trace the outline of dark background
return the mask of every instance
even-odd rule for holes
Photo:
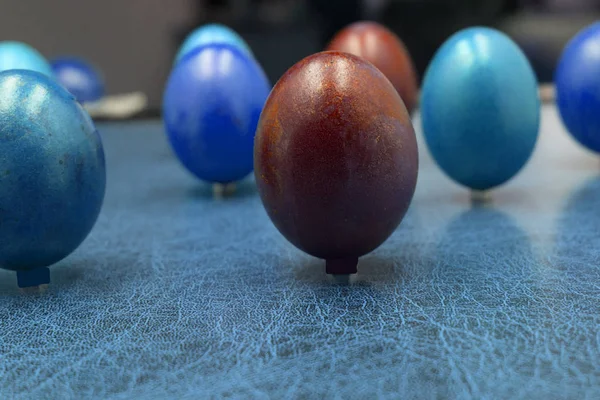
[[[159,108],[163,89],[177,47],[188,32],[197,26],[209,22],[224,23],[237,30],[249,43],[272,82],[300,58],[320,50],[336,31],[351,22],[362,19],[378,20],[396,32],[406,42],[421,76],[434,52],[449,35],[462,28],[474,25],[494,26],[510,34],[526,51],[541,81],[551,81],[555,63],[564,44],[581,28],[597,19],[600,10],[599,1],[593,0],[310,0],[113,0],[92,1],[71,0],[0,0],[0,39],[25,41],[50,58],[62,55],[76,55],[86,58],[102,70],[106,78],[108,94],[142,90],[148,95],[151,108]]]

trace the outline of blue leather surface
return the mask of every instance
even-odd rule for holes
[[[195,182],[171,156],[159,123],[102,124],[108,169],[107,198],[94,232],[74,254],[51,269],[53,283],[44,294],[19,293],[13,273],[0,271],[0,398],[111,398],[323,398],[590,398],[600,398],[600,161],[573,143],[563,130],[553,108],[544,108],[540,142],[530,163],[518,177],[493,193],[494,201],[486,207],[471,207],[467,192],[444,177],[422,147],[421,170],[415,199],[401,227],[382,247],[359,262],[359,273],[345,286],[325,274],[323,262],[304,255],[287,243],[269,222],[251,181],[243,184],[237,197],[221,200],[211,199],[211,190]]]

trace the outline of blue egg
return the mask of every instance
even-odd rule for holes
[[[567,129],[578,142],[589,149],[600,153],[600,23],[595,23],[579,32],[566,46],[561,56],[555,73],[556,101],[562,120]]]
[[[24,43],[11,41],[0,42],[0,72],[8,70],[19,69],[31,70],[39,72],[48,76],[53,76],[52,68],[48,61],[36,50],[32,47]]]
[[[220,24],[208,24],[198,28],[188,35],[181,46],[176,56],[175,63],[179,62],[184,56],[192,50],[198,47],[209,44],[228,44],[238,48],[243,52],[252,57],[252,52],[247,43],[232,29]]]
[[[270,84],[260,65],[254,59],[233,46],[224,44],[213,44],[198,48],[184,57],[171,73],[166,88],[163,101],[163,116],[166,129],[171,145],[179,159],[186,168],[200,179],[212,183],[229,183],[242,179],[253,171],[253,151],[254,137],[259,117],[270,90]]]
[[[50,282],[47,267],[63,259],[76,249],[89,233],[94,225],[103,202],[106,180],[105,161],[102,143],[91,119],[71,94],[54,80],[38,72],[22,70],[0,72],[0,268],[16,271],[19,286],[36,286]]]
[[[73,57],[57,58],[51,64],[56,79],[82,103],[92,102],[100,100],[104,95],[104,83],[100,74],[92,65],[81,59]]]
[[[526,163],[532,154],[538,137],[541,107],[536,76],[526,57],[517,45],[506,35],[493,29],[476,27],[463,30],[450,37],[436,53],[424,76],[421,98],[422,125],[427,145],[433,157],[444,172],[455,181],[474,190],[485,190],[501,185],[513,177]]]

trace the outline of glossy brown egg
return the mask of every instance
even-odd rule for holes
[[[351,24],[336,34],[328,46],[327,50],[341,51],[350,53],[364,58],[375,65],[391,81],[403,100],[409,112],[413,111],[417,103],[418,97],[418,86],[416,73],[413,62],[404,43],[392,32],[378,23],[365,21]]]
[[[378,69],[363,59],[347,53],[335,52],[321,52],[305,58],[289,69],[276,84],[268,98],[260,118],[255,138],[254,163],[257,186],[266,211],[277,228],[291,243],[307,253],[326,260],[327,272],[337,274],[356,273],[358,258],[380,246],[399,225],[411,202],[417,180],[418,156],[415,133],[406,109],[396,90]]]

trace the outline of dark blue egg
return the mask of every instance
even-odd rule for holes
[[[499,31],[488,28],[469,28],[456,33],[445,42],[435,55],[425,74],[422,87],[421,110],[424,135],[431,154],[443,171],[455,181],[474,190],[487,190],[502,184],[518,173],[532,155],[538,137],[541,109],[537,79],[525,55],[509,37]]]
[[[24,43],[12,41],[0,42],[0,72],[3,71],[17,69],[23,69],[36,71],[49,76],[53,75],[50,63],[34,48]]]
[[[219,24],[206,24],[196,29],[188,35],[177,52],[175,63],[179,62],[186,54],[198,47],[211,44],[228,44],[236,47],[248,55],[252,57],[252,51],[242,37],[229,27]]]
[[[596,23],[579,32],[566,46],[561,56],[555,73],[556,101],[563,123],[574,138],[585,147],[596,152],[600,152],[600,23]]]
[[[58,81],[77,98],[79,102],[84,103],[98,101],[104,96],[104,83],[100,74],[92,65],[81,59],[72,57],[67,57],[54,60],[51,65],[55,76]]]
[[[163,115],[166,131],[171,145],[182,164],[199,179],[213,183],[229,183],[242,179],[253,171],[253,151],[254,137],[259,117],[270,90],[270,84],[260,65],[253,59],[234,46],[222,44],[213,44],[198,48],[187,55],[178,63],[171,73],[166,86],[163,102]]]
[[[16,271],[19,286],[36,286],[50,282],[47,267],[63,259],[76,249],[91,231],[99,214],[104,197],[106,180],[105,161],[102,143],[91,119],[71,94],[51,78],[33,71],[13,70],[0,73],[0,268]]]

